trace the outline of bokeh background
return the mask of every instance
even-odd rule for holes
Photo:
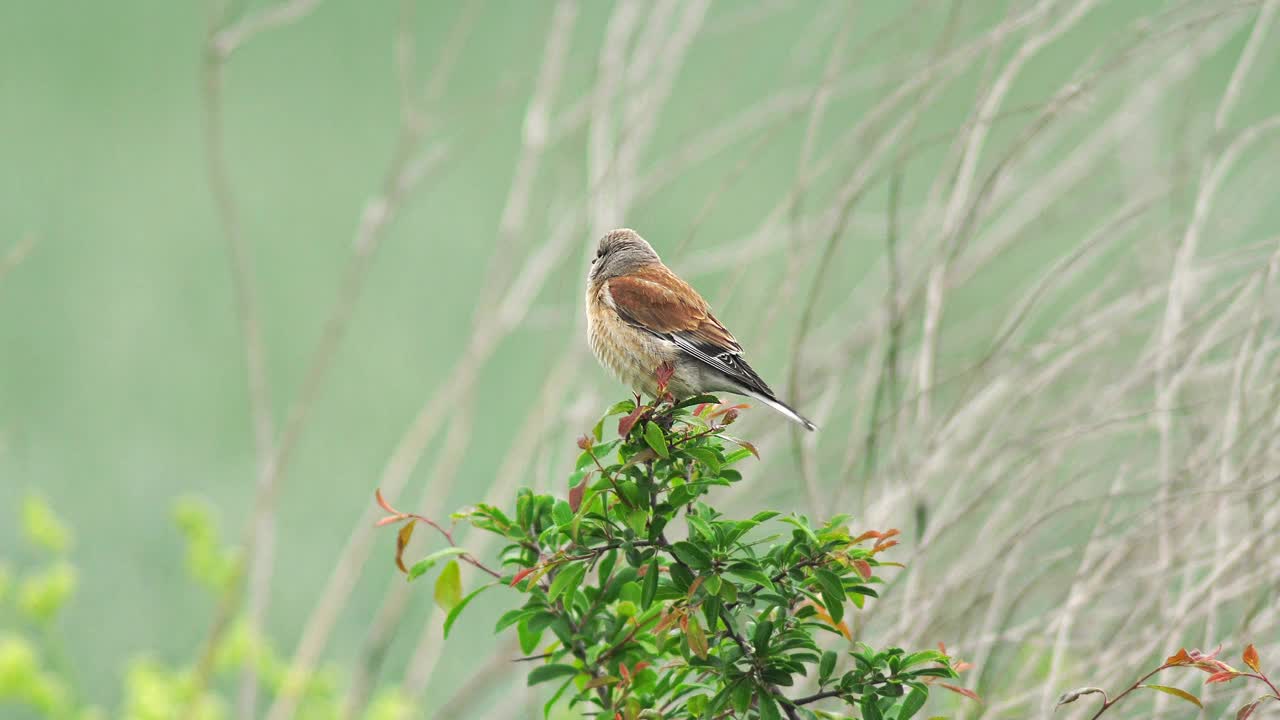
[[[741,513],[771,506],[818,515],[849,511],[860,527],[902,528],[904,569],[855,628],[874,644],[946,645],[975,666],[963,679],[986,703],[935,697],[929,709],[963,718],[1047,717],[1059,693],[1080,685],[1121,686],[1182,644],[1280,657],[1280,202],[1280,24],[1276,0],[1017,0],[882,2],[455,2],[312,0],[6,2],[0,14],[0,532],[4,718],[55,716],[95,705],[105,717],[182,717],[194,674],[209,673],[202,717],[538,717],[542,705],[491,624],[511,598],[482,595],[445,642],[427,581],[406,586],[392,567],[393,532],[373,530],[373,489],[439,517],[476,501],[508,502],[520,484],[562,490],[579,435],[623,392],[589,357],[583,337],[581,286],[596,237],[617,225],[636,228],[709,299],[765,377],[823,428],[802,436],[765,409],[746,413],[739,434],[754,439],[765,457],[723,504]],[[1131,711],[1181,719],[1196,710],[1166,696],[1136,699]],[[1206,691],[1207,717],[1223,716],[1246,696],[1234,685]],[[235,549],[254,538],[243,592],[227,592]],[[63,700],[25,697],[37,676]],[[248,656],[263,670],[248,692],[240,669]],[[409,554],[435,550],[439,540],[420,532]],[[1199,693],[1199,676],[1165,679]],[[494,548],[460,531],[477,553]]]

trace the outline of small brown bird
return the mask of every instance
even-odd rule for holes
[[[723,391],[754,397],[812,432],[816,426],[780,400],[743,358],[743,349],[734,337],[713,315],[706,301],[690,286],[665,266],[651,246],[631,229],[617,229],[606,234],[600,241],[588,275],[586,301],[589,343],[594,354],[618,379],[640,393],[655,397],[658,383],[657,370],[665,364],[674,370],[667,387],[676,398]]]

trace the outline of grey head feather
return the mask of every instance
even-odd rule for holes
[[[610,231],[600,239],[588,276],[589,281],[601,281],[627,274],[662,261],[649,243],[633,230],[623,228]]]

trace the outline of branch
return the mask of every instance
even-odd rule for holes
[[[271,411],[270,390],[266,375],[266,362],[250,250],[244,237],[227,165],[222,95],[225,57],[213,51],[213,43],[221,20],[215,13],[209,25],[203,64],[204,120],[207,181],[219,216],[228,252],[245,359],[251,423],[253,431],[257,472],[253,517],[239,566],[248,576],[248,610],[246,617],[248,631],[255,639],[260,637],[269,602],[275,543],[274,515],[270,493],[275,429]],[[238,704],[240,718],[255,717],[258,675],[258,653],[250,652],[241,675]],[[225,614],[217,621],[206,643],[207,652],[211,654],[218,644],[222,628],[226,628],[240,600],[224,596],[220,606]],[[197,666],[192,697],[199,697],[212,668],[206,660]],[[239,592],[239,581],[230,584]]]
[[[843,693],[839,690],[827,690],[794,700],[792,703],[797,706],[801,706],[817,702],[823,699],[834,697],[840,697]]]
[[[257,12],[235,24],[218,31],[212,36],[209,44],[210,48],[216,52],[219,59],[225,61],[238,49],[255,36],[269,30],[297,22],[309,15],[319,4],[321,0],[283,0],[272,6]]]

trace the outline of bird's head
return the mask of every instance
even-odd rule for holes
[[[588,278],[592,283],[624,275],[661,262],[658,255],[649,244],[639,234],[629,229],[618,229],[609,232],[600,239],[595,256],[592,260]]]

